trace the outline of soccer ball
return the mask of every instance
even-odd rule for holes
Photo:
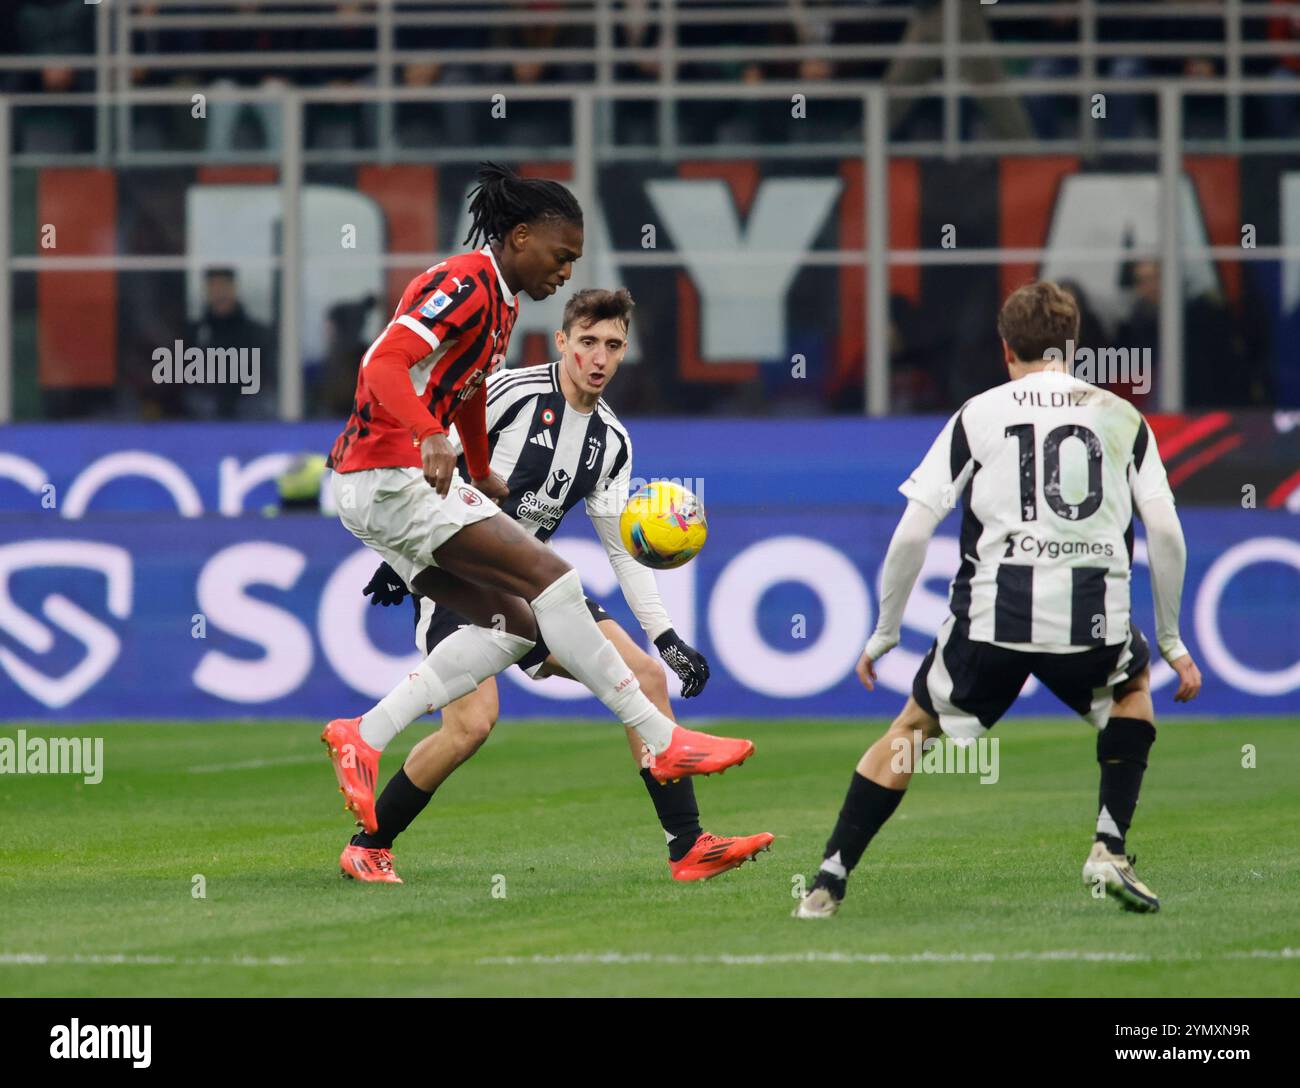
[[[682,566],[696,555],[704,545],[708,530],[704,508],[696,496],[688,489],[670,481],[655,481],[638,491],[628,502],[620,518],[620,533],[625,548],[638,562],[655,569],[671,569]]]

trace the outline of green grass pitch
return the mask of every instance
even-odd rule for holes
[[[715,723],[715,731],[753,736],[758,753],[745,767],[696,785],[705,827],[717,833],[774,832],[777,842],[758,862],[701,885],[670,881],[661,832],[618,727],[600,722],[504,723],[478,756],[449,781],[395,850],[404,886],[363,886],[340,878],[335,861],[350,829],[314,722],[108,723],[53,731],[104,737],[104,781],[92,786],[70,777],[0,775],[5,831],[0,861],[0,994],[9,995],[1295,995],[1300,994],[1300,730],[1287,719],[1164,722],[1128,846],[1139,855],[1138,873],[1163,897],[1162,913],[1138,917],[1090,896],[1079,878],[1094,822],[1097,779],[1093,733],[1078,722],[1011,720],[1000,724],[1000,782],[982,786],[974,776],[916,776],[908,797],[865,856],[838,918],[808,923],[790,918],[795,874],[812,875],[856,760],[882,722],[794,720]],[[383,761],[384,778],[427,727],[422,721],[400,738]],[[1256,768],[1242,768],[1246,744],[1254,745]]]

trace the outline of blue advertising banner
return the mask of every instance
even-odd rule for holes
[[[0,515],[54,509],[65,519],[121,511],[172,511],[187,516],[256,512],[275,499],[272,480],[300,453],[328,454],[342,424],[317,422],[296,424],[178,424],[69,426],[29,424],[7,427],[0,437]],[[789,506],[812,513],[812,507],[897,503],[896,486],[913,470],[944,423],[942,416],[888,420],[846,418],[785,420],[637,420],[633,426],[637,475],[704,480],[706,502],[765,508]]]
[[[67,521],[53,514],[0,518],[0,716],[7,720],[302,715],[323,719],[363,712],[416,661],[411,607],[372,608],[360,592],[377,562],[333,519],[317,515],[177,518],[169,515],[109,515]],[[709,656],[714,674],[704,694],[680,708],[684,717],[825,715],[884,716],[895,713],[946,606],[946,586],[958,563],[955,516],[942,525],[907,613],[902,644],[880,663],[883,690],[868,696],[853,677],[854,662],[875,619],[879,569],[898,508],[733,505],[711,477],[710,541],[696,561],[659,579],[678,632]],[[1172,704],[1171,670],[1158,662],[1152,680],[1160,713],[1300,713],[1300,545],[1294,516],[1275,511],[1185,511],[1190,560],[1183,610],[1183,635],[1206,675],[1203,697],[1186,709]],[[558,678],[535,683],[513,668],[502,684],[504,716],[604,715],[604,710],[576,684]],[[580,511],[562,529],[556,545],[577,568],[590,592],[635,631],[603,552]],[[1136,623],[1151,633],[1150,589],[1139,547],[1134,583]],[[1061,713],[1062,708],[1031,683],[1017,713]]]

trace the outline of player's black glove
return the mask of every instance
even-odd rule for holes
[[[387,563],[381,563],[363,590],[363,595],[371,597],[371,605],[378,604],[385,606],[400,604],[409,594],[409,590],[403,581]]]
[[[710,675],[709,665],[705,657],[679,637],[674,630],[670,629],[655,639],[655,644],[663,659],[679,678],[682,684],[682,696],[688,698],[699,694],[703,689]]]

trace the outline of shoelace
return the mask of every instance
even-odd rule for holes
[[[366,853],[368,861],[381,871],[387,873],[393,871],[391,855],[388,850],[378,849],[367,849]]]

